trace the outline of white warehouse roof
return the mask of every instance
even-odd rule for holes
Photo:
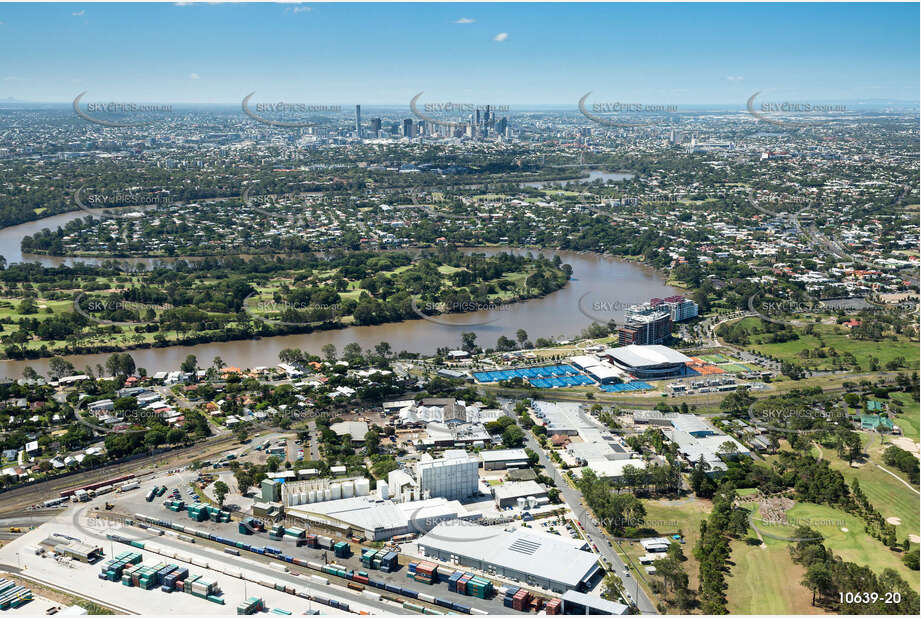
[[[588,578],[599,566],[593,553],[580,550],[587,545],[583,541],[575,541],[556,536],[517,529],[513,532],[506,532],[500,527],[490,527],[441,523],[417,542],[420,547],[437,549],[523,573],[531,573],[563,584],[570,588],[576,588],[582,580]]]

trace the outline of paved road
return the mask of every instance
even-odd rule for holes
[[[624,583],[625,590],[630,593],[640,612],[646,614],[657,614],[655,605],[636,581],[631,581],[632,577],[625,578],[621,576],[626,568],[624,562],[617,554],[600,528],[592,522],[592,517],[582,500],[581,492],[573,488],[549,459],[544,451],[531,433],[526,432],[528,447],[537,453],[541,464],[560,490],[561,494],[565,501],[571,508],[576,517],[577,521],[582,522],[584,532],[590,542],[597,546],[599,552],[609,564],[613,565],[613,570]]]

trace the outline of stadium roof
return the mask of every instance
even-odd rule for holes
[[[609,355],[624,366],[639,367],[654,367],[664,365],[684,364],[692,360],[687,356],[666,346],[658,345],[630,345],[623,347],[610,349]]]
[[[596,558],[592,553],[580,550],[586,545],[584,541],[575,541],[547,534],[531,532],[520,528],[508,533],[499,527],[489,527],[441,523],[418,541],[418,546],[434,548],[446,552],[479,560],[523,573],[532,573],[573,588],[599,568]]]

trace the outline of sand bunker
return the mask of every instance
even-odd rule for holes
[[[850,530],[847,529],[849,528],[843,527],[839,529],[841,530],[841,531],[846,533]]]
[[[921,458],[921,451],[919,451],[919,444],[909,438],[902,436],[904,437],[889,437],[889,442],[896,446],[913,454],[917,457]]]
[[[898,526],[902,523],[900,518],[896,517],[890,517],[886,519],[887,523]]]
[[[908,540],[913,543],[921,543],[921,536],[912,534],[908,536]]]

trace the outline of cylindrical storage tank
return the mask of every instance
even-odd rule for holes
[[[308,503],[312,503],[316,502],[316,490],[312,490],[308,492]]]
[[[365,478],[360,478],[355,480],[355,496],[365,496],[369,495],[370,491],[370,483],[369,479]]]
[[[525,508],[526,503],[526,499],[524,497],[520,497],[518,498],[517,499],[517,505],[519,509],[521,509]]]
[[[529,508],[536,508],[537,504],[537,498],[534,496],[529,496],[527,499]]]
[[[342,495],[341,488],[341,484],[332,484],[329,489],[330,493],[330,499],[335,500],[341,499]]]
[[[380,480],[377,484],[377,489],[380,500],[385,500],[389,499],[389,489],[388,485],[386,481]]]
[[[331,500],[332,496],[332,489],[328,488],[324,490],[323,495],[325,501],[327,501]]]
[[[354,482],[350,481],[342,483],[342,498],[349,498],[354,496]]]
[[[305,504],[307,500],[307,496],[306,492],[300,492],[298,495],[298,504],[300,505]]]

